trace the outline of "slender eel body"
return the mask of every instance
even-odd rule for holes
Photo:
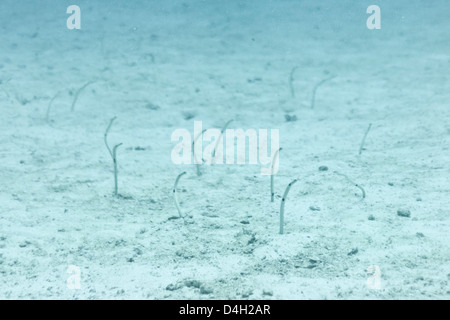
[[[366,131],[364,136],[360,145],[359,154],[360,155],[361,155],[364,148],[364,145],[369,132],[372,126],[372,124],[370,123],[367,130]]]
[[[121,146],[123,144],[121,143],[116,145],[115,145],[113,149],[112,155],[114,166],[114,183],[115,181],[114,195],[117,196],[118,194],[118,177],[117,158],[117,148]]]
[[[180,206],[178,201],[177,194],[176,190],[177,188],[178,183],[181,177],[187,173],[185,172],[183,172],[177,176],[174,186],[173,191],[173,196],[176,207],[179,214],[180,218],[183,218],[183,214],[182,214]]]
[[[76,93],[71,107],[71,108],[72,113],[75,109],[75,106],[80,94],[85,88],[94,83],[96,82],[94,81],[90,81],[85,84],[80,88],[78,89]]]
[[[279,233],[282,234],[284,233],[284,211],[286,199],[292,185],[296,183],[299,180],[295,179],[290,183],[289,184],[286,189],[281,202],[280,213],[280,229]]]
[[[113,117],[110,121],[110,122],[105,132],[104,137],[104,142],[107,149],[113,161],[114,167],[114,183],[115,181],[114,195],[117,196],[118,194],[118,175],[117,156],[117,149],[123,144],[121,143],[114,146],[113,150],[109,147],[107,139],[108,135],[114,121],[115,121],[116,117]]]
[[[49,122],[50,122],[50,112],[52,105],[54,101],[60,94],[60,92],[56,93],[50,101],[48,105],[48,106],[46,114],[46,121]]]
[[[212,153],[212,157],[213,159],[215,158],[216,150],[219,144],[223,134],[226,130],[228,126],[232,121],[233,123],[233,120],[229,120],[224,126],[221,131],[221,134],[219,138],[218,138]]]
[[[194,164],[196,164],[197,176],[201,176],[200,163],[198,163],[197,155],[195,151],[195,145],[197,141],[202,135],[206,130],[205,128],[204,130],[195,137],[193,142],[192,145],[192,151],[194,160]],[[203,155],[202,157],[202,163],[203,161]]]
[[[289,84],[291,96],[293,98],[295,98],[295,92],[293,84],[294,80],[294,74],[298,67],[293,67],[290,73],[289,80]]]
[[[362,194],[362,198],[361,200],[365,199],[366,195],[366,193],[363,187],[360,185],[356,183],[352,180],[346,175],[335,171],[335,174],[339,175],[345,178],[346,178],[346,180],[356,187],[361,190]]]
[[[315,105],[316,95],[316,91],[317,93],[318,88],[326,82],[336,77],[334,76],[324,79],[315,85],[315,86],[313,90],[311,105],[311,109],[314,109]]]

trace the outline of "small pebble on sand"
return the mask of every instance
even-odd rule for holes
[[[406,209],[400,209],[397,211],[397,215],[403,217],[407,217],[408,219],[411,215],[410,210]]]

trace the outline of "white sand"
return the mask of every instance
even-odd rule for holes
[[[82,9],[82,31],[68,31],[65,26],[65,1],[21,7],[12,0],[0,2],[0,299],[450,299],[449,173],[450,111],[450,24],[447,2],[403,1],[379,1],[383,16],[382,30],[370,31],[365,27],[365,10],[370,3],[342,1],[342,7],[306,1],[265,1],[224,4],[200,1],[182,3],[156,1],[141,5],[107,1],[101,5],[77,1]],[[202,120],[205,127],[219,128],[231,118],[233,128],[280,128],[280,172],[275,178],[277,201],[270,204],[270,177],[259,175],[259,166],[215,166],[203,168],[203,175],[197,178],[194,166],[177,166],[171,163],[171,134],[177,127],[192,130],[194,120]],[[112,116],[118,116],[109,135],[110,144],[124,143],[118,151],[120,198],[114,198],[112,162],[103,143],[104,132]],[[178,173],[188,171],[178,184],[181,207],[193,217],[191,223],[168,219],[177,215],[171,189]],[[280,196],[293,178],[299,178],[287,198],[285,235],[278,235]],[[70,264],[81,268],[81,290],[69,290],[66,285]],[[381,290],[367,288],[367,267],[374,265],[381,269]],[[314,84],[330,75],[337,76],[318,89],[315,110],[308,109]],[[97,81],[80,94],[74,113],[69,111],[77,89],[92,79]],[[361,202],[361,192],[335,171],[345,174],[364,188],[368,196]],[[299,66],[294,77],[295,99],[290,96],[288,80],[292,67]],[[369,123],[373,124],[360,158],[358,153],[360,142]],[[50,124],[45,119],[49,100],[58,92],[50,113]],[[397,209],[410,209],[411,218],[397,216]],[[285,114],[296,115],[298,121],[285,122]],[[319,166],[328,166],[329,171],[319,172]],[[149,103],[160,107],[156,110],[146,107]]]

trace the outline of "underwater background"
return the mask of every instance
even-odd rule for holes
[[[335,1],[292,0],[226,1],[203,0],[167,1],[0,0],[0,299],[450,299],[450,89],[450,1],[405,0]],[[279,170],[273,177],[274,202],[271,201],[271,176],[261,175],[260,164],[175,164],[172,155],[176,144],[171,135],[180,128],[193,133],[194,121],[201,121],[204,128],[256,130],[279,130]],[[74,4],[80,8],[81,29],[69,29],[67,8]],[[375,4],[380,8],[381,29],[369,29],[367,8]],[[281,210],[284,217],[283,234],[279,234]],[[295,180],[287,195],[286,187]]]

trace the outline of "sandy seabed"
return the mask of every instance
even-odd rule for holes
[[[416,12],[399,5],[389,5],[381,31],[369,31],[365,26],[365,3],[337,8],[306,1],[261,2],[258,6],[236,2],[206,6],[201,1],[155,5],[155,1],[141,8],[134,2],[119,9],[113,5],[82,4],[83,30],[70,31],[65,28],[65,3],[41,8],[38,20],[35,8],[17,8],[11,0],[2,2],[0,13],[0,299],[450,299],[449,173],[450,111],[450,21],[445,15],[443,0]],[[280,129],[280,171],[275,177],[275,203],[270,203],[270,178],[261,174],[258,165],[225,165],[203,166],[199,177],[194,166],[172,164],[170,135],[177,128],[193,129],[194,120],[202,121],[205,128],[220,128],[232,118],[231,128]],[[118,150],[119,198],[113,195],[113,165],[102,137],[113,116],[117,116],[108,138],[111,144],[124,143]],[[285,188],[294,178],[299,180],[291,189],[285,207],[285,235],[278,234],[280,202]],[[171,193],[176,176],[186,170],[178,186],[180,205],[191,219],[173,219],[178,215]],[[72,290],[66,286],[71,265],[81,268],[81,289]],[[381,272],[379,291],[368,286],[371,265]],[[315,84],[331,76],[335,77],[318,88],[314,109],[309,108]],[[340,174],[344,174],[364,188],[367,197],[362,200],[361,191]],[[359,156],[360,143],[368,125],[373,124]],[[80,87],[95,80],[79,94],[73,113],[70,109]],[[294,97],[289,88],[289,75],[297,67],[292,79]],[[409,217],[397,215],[399,210],[411,212]]]

